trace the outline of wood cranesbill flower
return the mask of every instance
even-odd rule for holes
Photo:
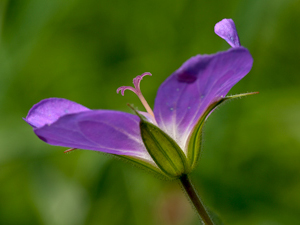
[[[122,86],[117,91],[124,95],[124,90],[131,90],[139,97],[147,112],[135,111],[137,115],[111,110],[91,110],[79,104],[66,99],[58,98],[51,98],[43,100],[32,107],[24,120],[33,127],[34,132],[40,139],[48,144],[67,147],[74,149],[84,149],[104,152],[120,156],[146,167],[169,178],[178,178],[184,174],[188,174],[195,166],[200,153],[202,127],[208,115],[222,102],[228,99],[242,96],[247,94],[225,97],[229,90],[251,70],[253,60],[248,50],[241,46],[234,23],[231,19],[224,19],[215,25],[215,33],[228,42],[232,46],[229,50],[209,55],[197,55],[189,59],[178,69],[162,83],[158,90],[153,111],[143,96],[140,87],[140,83],[144,76],[152,74],[145,73],[133,79],[134,87]]]

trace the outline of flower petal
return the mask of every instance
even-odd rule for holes
[[[30,125],[35,128],[41,127],[47,124],[50,124],[54,122],[59,118],[64,115],[68,114],[82,112],[91,110],[79,104],[69,100],[60,98],[48,98],[50,99],[45,99],[34,105],[30,110],[28,114],[25,119],[26,122]]]
[[[66,115],[60,118],[55,122],[49,125],[34,129],[34,131],[39,138],[49,144],[53,145],[92,150],[94,150],[113,154],[133,156],[152,161],[145,147],[141,138],[139,126],[139,120],[138,116],[122,112],[105,110],[92,110],[88,111]]]
[[[248,50],[242,46],[237,48],[232,48],[227,51],[211,55],[198,55],[189,59],[162,84],[159,88],[155,102],[154,112],[156,120],[159,126],[175,140],[183,150],[186,150],[186,141],[192,129],[202,115],[210,104],[225,96],[231,88],[251,70],[253,60]]]
[[[232,19],[223,19],[223,20],[217,23],[214,28],[216,34],[225,40],[233,47],[237,47],[241,46],[240,43],[238,35],[236,29],[235,25]]]

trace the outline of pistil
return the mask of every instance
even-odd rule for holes
[[[143,78],[143,77],[147,75],[152,76],[152,74],[148,72],[146,72],[141,75],[139,75],[133,79],[134,88],[130,86],[122,86],[117,89],[117,93],[121,92],[122,96],[124,96],[124,94],[125,90],[129,90],[135,93],[139,98],[141,102],[150,116],[153,117],[153,121],[154,121],[156,125],[156,122],[154,114],[151,108],[144,97],[141,91],[140,87],[140,83]]]

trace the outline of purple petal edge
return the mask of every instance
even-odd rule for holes
[[[176,71],[159,87],[155,101],[154,113],[158,125],[176,141],[183,150],[185,150],[187,140],[190,133],[194,126],[210,104],[226,96],[230,89],[239,81],[251,70],[253,62],[252,56],[246,48],[241,47],[233,48],[226,51],[210,55],[198,55],[193,57],[188,60]]]
[[[112,154],[124,155],[128,155],[140,158],[151,162],[153,161],[145,148],[145,147],[141,138],[139,126],[139,118],[138,116],[122,112],[106,110],[90,110],[77,113],[69,114],[63,116],[53,123],[48,125],[34,129],[35,134],[43,141],[51,145],[62,146],[70,148],[75,148],[99,151]]]
[[[216,34],[228,42],[231,47],[239,47],[241,46],[237,31],[233,20],[231,19],[223,19],[215,25],[214,30]]]
[[[30,125],[35,128],[38,128],[43,126],[47,124],[51,124],[61,117],[67,114],[77,113],[80,112],[87,111],[91,110],[75,102],[66,99],[60,98],[49,98],[43,100],[36,104],[29,110],[28,114],[24,120]]]

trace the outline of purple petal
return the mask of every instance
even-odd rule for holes
[[[252,66],[253,60],[248,50],[242,47],[232,48],[227,51],[211,55],[198,55],[189,59],[162,84],[159,88],[155,102],[154,112],[158,125],[166,132],[184,149],[189,134],[196,123],[208,106],[226,95],[230,89],[250,71]]]
[[[36,128],[41,127],[47,124],[50,124],[54,122],[59,118],[64,115],[68,114],[82,112],[91,110],[79,104],[69,100],[60,98],[48,98],[50,99],[45,99],[34,105],[30,110],[28,114],[25,119],[25,121],[33,127]]]
[[[138,116],[126,113],[116,111],[100,110],[91,110],[89,111],[66,115],[60,118],[55,122],[49,125],[34,129],[34,131],[39,138],[49,144],[53,145],[99,151],[114,154],[135,156],[150,161],[152,161],[145,147],[141,138],[139,124],[139,120]]]
[[[214,28],[216,34],[225,40],[233,47],[237,47],[241,46],[240,43],[238,35],[236,29],[235,25],[232,19],[223,19],[223,20],[217,23]]]

